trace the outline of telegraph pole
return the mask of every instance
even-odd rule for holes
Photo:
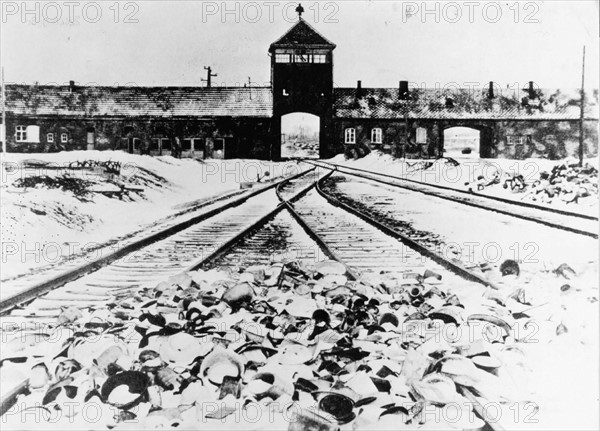
[[[4,67],[2,67],[1,74],[1,87],[2,109],[2,152],[5,153],[7,152],[7,147],[6,143],[7,137],[6,138],[7,133],[6,120],[6,108],[5,103],[6,97],[5,93],[4,74]]]
[[[581,167],[583,166],[584,152],[584,115],[585,99],[584,82],[585,60],[585,44],[583,48],[582,69],[581,94],[580,113],[580,120],[579,143],[579,166]]]
[[[210,66],[208,67],[205,66],[204,68],[207,72],[207,78],[205,79],[201,79],[201,81],[207,82],[207,87],[211,87],[212,80],[211,79],[212,77],[216,77],[219,75],[211,73],[213,72]]]

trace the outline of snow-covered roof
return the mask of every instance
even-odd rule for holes
[[[270,87],[106,87],[6,85],[6,107],[8,113],[21,115],[87,117],[259,117],[270,118],[273,114],[273,97]],[[355,88],[334,88],[334,117],[341,118],[403,119],[405,115],[412,119],[456,119],[475,120],[498,119],[575,120],[580,116],[580,96],[578,91],[536,89],[536,99],[528,100],[528,93],[521,90],[509,90],[497,91],[493,100],[487,97],[487,90],[446,90],[415,88],[411,89],[407,100],[400,100],[398,88],[362,88],[360,98]],[[598,90],[586,92],[585,119],[599,119]]]
[[[133,86],[127,87],[76,86],[73,88],[66,86],[6,85],[6,108],[9,113],[25,115],[38,115],[88,117],[119,117],[123,116],[144,117],[217,117],[223,116],[252,117],[272,117],[272,90],[268,87],[137,87]]]
[[[536,97],[530,100],[527,91],[510,89],[502,90],[496,89],[493,99],[488,98],[488,89],[438,89],[416,88],[410,89],[407,100],[400,100],[398,88],[362,88],[357,98],[357,88],[334,88],[334,115],[339,118],[357,118],[402,119],[405,114],[412,119],[468,119],[472,120],[497,119],[575,120],[580,118],[580,94],[578,90],[571,91],[543,89],[535,89]],[[586,103],[585,118],[598,119],[598,90],[586,93]]]

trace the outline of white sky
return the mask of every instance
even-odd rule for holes
[[[469,82],[487,83],[491,79],[503,86],[517,82],[522,87],[531,79],[541,87],[580,87],[582,47],[586,45],[586,88],[598,88],[599,17],[597,1],[499,2],[437,2],[365,1],[303,2],[305,20],[338,46],[334,52],[334,81],[337,86],[354,86],[359,78],[365,87],[396,87],[401,78],[433,87],[454,82],[463,86]],[[65,83],[72,79],[81,84],[198,85],[205,74],[203,66],[210,65],[218,75],[214,83],[233,85],[246,82],[250,76],[254,85],[262,85],[270,79],[268,47],[292,25],[295,2],[255,2],[169,1],[119,2],[115,8],[115,1],[75,1],[71,7],[66,1],[26,3],[31,14],[23,16],[22,1],[2,1],[1,54],[7,82]],[[132,13],[137,23],[124,23],[126,16]],[[233,12],[223,17],[224,5]],[[423,14],[424,7],[439,13]],[[407,12],[416,8],[416,13],[410,19]],[[502,14],[496,23],[497,6]],[[120,13],[115,23],[116,8]],[[283,17],[287,10],[289,21]]]

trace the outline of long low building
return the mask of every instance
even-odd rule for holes
[[[530,82],[521,88],[503,88],[491,82],[482,88],[423,88],[407,81],[400,81],[397,88],[363,88],[360,80],[354,88],[336,88],[333,83],[333,45],[300,17],[298,22],[269,48],[271,63],[271,87],[121,87],[79,86],[74,82],[61,86],[7,84],[5,89],[6,135],[8,152],[41,152],[80,149],[119,150],[168,155],[175,148],[180,148],[184,157],[207,158],[253,158],[277,160],[283,157],[306,156],[330,157],[343,152],[357,157],[375,148],[399,156],[417,158],[446,156],[451,145],[464,153],[489,158],[513,158],[544,157],[552,159],[578,155],[581,123],[584,131],[584,152],[586,156],[597,156],[598,140],[598,90],[585,93],[584,114],[581,121],[581,94],[579,90],[543,89]]]

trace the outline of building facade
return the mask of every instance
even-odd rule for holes
[[[483,89],[425,88],[400,80],[397,88],[363,88],[360,80],[354,88],[336,88],[333,83],[334,55],[335,46],[300,17],[298,22],[270,47],[271,87],[82,87],[71,81],[69,86],[6,85],[6,147],[13,152],[42,152],[81,149],[116,150],[155,155],[167,155],[179,148],[182,156],[198,158],[252,158],[278,160],[282,157],[282,143],[286,135],[282,127],[284,116],[303,113],[315,118],[318,125],[318,156],[326,159],[342,152],[355,157],[376,149],[401,157],[426,158],[448,155],[446,144],[449,130],[470,129],[477,134],[476,155],[486,158],[522,158],[535,157],[558,158],[578,155],[580,123],[584,130],[584,155],[597,156],[598,130],[598,90],[586,94],[584,116],[581,122],[581,94],[577,91],[539,89],[531,81],[526,88],[503,89],[491,82]],[[472,150],[466,147],[462,153],[467,154]]]

